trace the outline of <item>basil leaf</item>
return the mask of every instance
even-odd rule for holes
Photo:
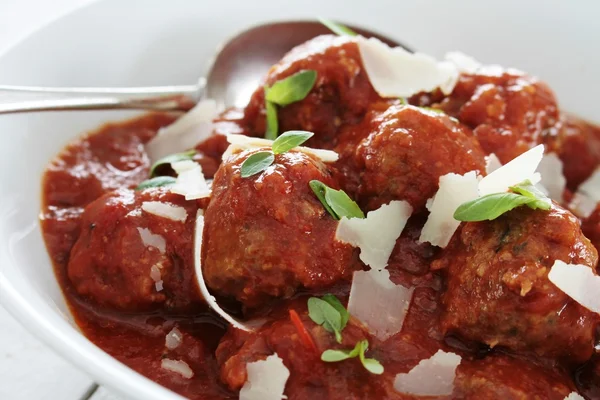
[[[151,178],[155,176],[157,168],[161,166],[175,162],[187,160],[191,160],[196,153],[195,149],[180,153],[171,154],[162,158],[157,161],[151,166],[150,173]]]
[[[341,317],[341,330],[343,330],[347,324],[350,314],[342,304],[337,297],[331,294],[326,294],[321,298],[328,303],[338,311]]]
[[[356,357],[356,355],[350,355],[355,350],[338,350],[328,349],[323,352],[321,356],[321,360],[327,362],[337,362]]]
[[[334,218],[338,220],[342,217],[353,218],[366,218],[358,206],[344,191],[332,189],[323,183],[317,180],[313,180],[309,184],[311,188],[326,209],[332,216]]]
[[[335,333],[337,343],[341,343],[342,339],[341,334],[342,326],[341,322],[342,318],[338,310],[327,302],[321,299],[312,296],[308,301],[308,305],[309,317],[317,324],[323,326],[323,328],[329,332]]]
[[[408,103],[407,98],[403,97],[402,97],[398,98],[398,99],[401,105],[408,105]]]
[[[280,154],[289,151],[295,147],[299,146],[305,142],[315,134],[307,131],[287,131],[275,139],[273,143],[272,147],[274,154]]]
[[[329,205],[325,197],[325,192],[328,187],[320,181],[316,180],[309,181],[309,185],[326,210],[334,219],[338,220],[340,219]]]
[[[144,181],[139,184],[134,190],[141,190],[156,187],[171,186],[175,184],[176,180],[174,177],[168,176],[159,176]]]
[[[535,200],[527,204],[527,206],[533,209],[537,209],[548,210],[551,208],[551,200],[539,189],[528,180],[527,180],[519,184],[511,187],[510,186],[510,190],[517,193]]]
[[[454,214],[454,219],[461,221],[474,221],[493,220],[497,218],[501,215],[519,206],[534,203],[533,206],[540,208],[537,199],[514,193],[497,193],[495,194],[490,194],[462,204],[457,209]]]
[[[265,97],[268,102],[274,103],[280,106],[285,106],[304,99],[312,89],[316,81],[317,73],[315,70],[305,70],[294,74],[286,78],[276,82],[265,92]]]
[[[241,167],[241,174],[242,178],[246,178],[251,176],[262,172],[272,165],[274,161],[274,156],[272,152],[268,151],[262,151],[251,155],[244,161]]]
[[[334,33],[340,36],[357,36],[358,34],[349,28],[343,25],[328,19],[322,18],[318,18],[320,22],[324,25]]]
[[[269,101],[265,101],[266,113],[266,123],[267,121],[266,127],[265,138],[272,140],[276,139],[278,134],[278,125],[277,106],[273,103]]]

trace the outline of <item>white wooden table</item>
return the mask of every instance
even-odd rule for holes
[[[115,396],[110,394],[106,389],[97,387],[93,380],[61,358],[26,331],[1,307],[2,297],[0,292],[0,400],[118,400]],[[33,31],[41,25],[90,0],[0,0],[0,53]]]

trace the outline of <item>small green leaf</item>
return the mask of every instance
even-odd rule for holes
[[[362,340],[357,343],[354,348],[350,350],[344,349],[335,349],[337,350],[330,349],[323,352],[321,356],[321,360],[327,362],[338,362],[357,357],[358,356],[365,369],[374,374],[382,374],[385,368],[375,359],[365,357],[365,353],[367,350],[369,345],[367,340]]]
[[[241,167],[241,174],[242,178],[246,178],[251,176],[262,172],[272,165],[274,161],[274,156],[272,152],[266,151],[262,151],[251,155],[244,161]]]
[[[328,349],[323,352],[321,356],[321,360],[327,362],[337,362],[356,357],[356,355],[351,355],[352,350],[338,350]]]
[[[277,105],[269,101],[265,101],[266,113],[266,123],[267,121],[266,127],[265,138],[271,140],[276,139],[278,134],[278,126]]]
[[[331,294],[326,294],[321,298],[335,308],[339,313],[341,317],[341,330],[343,330],[347,324],[350,314],[342,304],[337,297]]]
[[[274,103],[280,106],[286,106],[292,103],[303,100],[311,90],[316,82],[317,74],[316,70],[305,70],[294,74],[286,78],[276,82],[265,92],[265,97],[268,102]]]
[[[522,205],[529,205],[540,209],[541,201],[540,200],[514,193],[497,193],[490,194],[462,204],[457,209],[454,214],[454,219],[461,221],[474,221],[493,220],[505,213],[513,209]],[[544,209],[549,209],[549,205]]]
[[[333,218],[338,220],[340,219],[329,205],[325,197],[325,192],[328,187],[320,181],[316,180],[309,181],[309,185],[326,210]]]
[[[307,131],[287,131],[275,139],[273,143],[272,147],[274,154],[280,154],[289,151],[295,147],[299,146],[305,142],[315,134]]]
[[[176,180],[174,177],[168,176],[159,176],[144,181],[139,184],[134,190],[141,190],[149,188],[157,187],[170,186],[175,184]]]
[[[162,158],[157,161],[151,166],[150,173],[150,177],[154,177],[156,173],[157,168],[164,165],[169,164],[180,161],[191,160],[196,153],[195,149],[180,153],[171,154]]]
[[[329,303],[321,299],[312,296],[308,301],[308,305],[309,317],[317,324],[323,326],[323,328],[329,332],[335,333],[337,342],[341,343],[342,318],[339,312]]]
[[[358,34],[349,28],[343,25],[328,19],[322,18],[318,18],[320,22],[324,25],[334,33],[340,36],[357,36]]]
[[[408,105],[408,102],[406,98],[404,97],[400,97],[399,100],[400,104],[403,105]]]
[[[309,184],[311,188],[326,209],[332,216],[334,218],[338,220],[342,217],[353,218],[365,218],[364,214],[356,203],[342,190],[336,190],[329,187],[323,183],[317,180],[313,180]]]

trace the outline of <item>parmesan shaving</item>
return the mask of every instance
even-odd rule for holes
[[[544,155],[537,169],[541,176],[541,181],[540,183],[547,195],[552,199],[560,203],[563,201],[563,196],[566,185],[566,179],[563,173],[563,163],[555,153],[549,153]]]
[[[165,347],[169,350],[173,350],[177,348],[181,344],[183,340],[183,336],[181,332],[175,327],[166,335],[165,340]]]
[[[230,144],[221,159],[225,160],[233,154],[239,151],[267,147],[271,148],[273,144],[273,140],[244,136],[246,135],[232,134],[227,135],[227,140]],[[339,157],[338,153],[330,150],[316,149],[302,146],[295,147],[293,149],[315,157],[326,163],[331,163],[337,161]]]
[[[150,230],[146,228],[142,228],[138,227],[137,229],[140,235],[143,244],[147,247],[152,247],[156,248],[159,252],[164,254],[166,250],[166,241],[163,236],[157,234],[153,234]]]
[[[438,352],[428,359],[421,360],[418,365],[406,373],[397,374],[394,381],[394,386],[395,390],[401,393],[409,394],[419,396],[446,396],[452,394],[454,387],[454,381],[456,374],[456,369],[462,360],[459,355],[438,350]]]
[[[141,206],[142,210],[150,214],[180,222],[184,222],[187,218],[187,212],[184,207],[176,206],[170,204],[157,201],[150,201],[148,202],[143,202]]]
[[[177,373],[187,379],[191,379],[194,375],[194,373],[187,363],[183,361],[164,358],[161,362],[161,368],[173,372]]]
[[[190,160],[182,161],[171,163],[171,166],[178,174],[175,184],[170,188],[170,192],[184,196],[186,200],[193,200],[203,198],[210,197],[211,191],[204,177],[200,164]]]
[[[414,288],[407,289],[403,286],[394,284],[390,279],[390,273],[386,270],[371,270],[354,272],[348,305],[348,312],[362,322],[379,339],[383,341],[400,331],[402,326],[412,298]]]
[[[600,202],[600,167],[598,167],[590,177],[580,185],[571,202],[569,206],[580,218],[589,218],[596,208],[598,202]]]
[[[195,229],[194,258],[195,270],[201,294],[213,310],[229,323],[236,328],[244,331],[251,332],[260,326],[260,324],[252,323],[244,324],[233,317],[219,306],[214,296],[211,295],[204,279],[201,262],[202,246],[202,239],[204,227],[204,218],[202,209],[198,209],[196,217]]]
[[[534,185],[540,182],[540,174],[535,172],[543,157],[544,149],[544,145],[539,145],[515,158],[500,168],[494,171],[479,181],[479,195],[484,196],[489,194],[506,192],[509,188],[522,182],[528,180]]]
[[[563,399],[566,400],[584,400],[586,399],[579,394],[580,393],[575,392],[571,392],[568,396]]]
[[[408,202],[396,200],[382,206],[378,209],[367,213],[366,218],[350,218],[342,217],[337,227],[335,237],[338,241],[352,245],[361,249],[360,258],[364,263],[375,269],[382,269],[387,266],[388,260],[395,245],[396,241],[405,227],[406,223],[412,212],[412,208]]]
[[[447,61],[439,62],[429,55],[418,53],[411,53],[400,47],[391,48],[386,44],[375,38],[358,37],[357,42],[365,70],[374,89],[382,97],[387,98],[408,97],[423,91],[428,92],[440,88],[443,93],[447,95],[451,93],[458,80],[459,70],[454,63]]]
[[[461,52],[456,51],[446,53],[445,60],[450,62],[454,64],[460,72],[465,73],[474,74],[482,67],[481,63],[472,57]]]
[[[239,395],[239,400],[280,400],[287,397],[284,395],[285,385],[291,373],[283,363],[283,361],[276,353],[269,356],[264,360],[247,363],[246,367],[247,373],[247,380],[241,389]]]
[[[446,247],[460,224],[460,221],[455,220],[453,216],[457,208],[464,203],[478,198],[478,187],[479,181],[475,171],[471,171],[463,175],[451,173],[447,174],[439,178],[439,188],[432,201],[429,208],[430,214],[421,232],[419,242],[427,242],[440,247]]]
[[[203,100],[188,112],[171,124],[164,128],[161,128],[153,139],[146,144],[146,150],[152,163],[168,155],[176,153],[193,148],[200,142],[210,136],[212,132],[212,121],[217,115],[218,110],[215,100]]]
[[[600,314],[600,280],[600,276],[596,275],[591,267],[579,264],[569,264],[556,259],[548,275],[548,279],[558,288],[582,306],[596,313]]]
[[[486,175],[488,175],[503,166],[499,159],[495,154],[496,153],[492,153],[487,156],[485,156],[486,168]]]

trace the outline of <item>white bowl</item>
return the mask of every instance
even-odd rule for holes
[[[251,1],[221,0],[217,2],[202,0],[107,0],[94,3],[64,16],[44,27],[0,57],[0,84],[95,86],[186,84],[195,82],[217,45],[228,36],[248,26],[267,20],[310,18],[321,15],[359,24],[390,35],[419,50],[438,56],[449,50],[461,50],[484,62],[513,66],[540,76],[554,88],[564,108],[599,123],[596,98],[600,88],[600,54],[597,50],[600,27],[596,20],[600,10],[600,2],[530,1],[513,0],[493,1],[398,1],[255,0]],[[73,322],[56,281],[42,240],[38,223],[40,204],[40,178],[45,165],[69,140],[105,121],[123,118],[131,114],[120,112],[80,112],[0,116],[0,189],[0,299],[12,314],[32,332],[62,355],[89,373],[99,382],[128,397],[142,400],[175,399],[180,397],[134,372],[105,353],[82,336]]]

